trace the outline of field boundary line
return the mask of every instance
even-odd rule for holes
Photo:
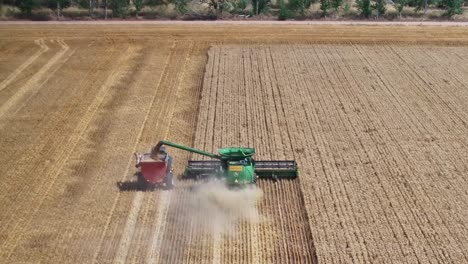
[[[133,147],[133,151],[135,151],[142,135],[144,128],[146,124],[153,105],[154,104],[157,92],[158,91],[163,78],[166,74],[169,62],[174,53],[175,42],[173,42],[170,53],[167,57],[163,71],[157,85],[151,102],[146,112],[145,117],[141,126]],[[116,198],[115,198],[107,219],[104,229],[99,240],[99,243],[96,250],[91,263],[96,263],[97,258],[101,249],[104,238],[109,226],[118,201],[120,197],[120,192],[118,192]],[[131,164],[133,160],[133,155],[128,160],[126,169],[121,179],[124,180],[127,174]]]
[[[18,101],[26,94],[31,91],[41,89],[44,84],[50,79],[53,74],[49,74],[42,83],[39,83],[43,75],[47,73],[62,57],[70,49],[69,46],[64,43],[63,44],[58,41],[62,49],[58,52],[29,79],[24,85],[20,87],[18,91],[9,98],[0,108],[0,118],[12,107],[18,104]],[[70,56],[74,51],[68,55]]]
[[[464,27],[468,26],[468,22],[464,21],[377,21],[347,20],[341,21],[337,20],[333,21],[320,20],[298,21],[257,20],[248,20],[244,21],[240,20],[220,20],[210,21],[202,20],[194,21],[172,20],[140,20],[138,21],[114,20],[82,21],[80,20],[73,20],[69,21],[0,21],[0,25],[81,25],[183,25],[209,25],[213,26],[228,25],[279,25],[277,26],[286,25],[343,25],[354,26],[358,25],[375,26],[419,26],[458,27]]]
[[[47,178],[51,179],[49,184],[42,196],[43,197],[38,198],[39,203],[34,210],[28,219],[22,221],[27,223],[22,223],[21,219],[16,225],[15,228],[24,229],[28,226],[32,219],[37,213],[45,200],[48,196],[48,194],[66,163],[70,155],[74,150],[79,142],[97,111],[107,95],[110,88],[114,86],[116,78],[118,81],[124,71],[121,66],[125,60],[127,62],[134,53],[133,47],[128,47],[123,56],[119,58],[115,68],[105,82],[101,87],[94,100],[90,105],[77,126],[74,130],[63,151],[63,154],[59,156],[56,163],[57,165],[52,168],[46,176]],[[23,232],[20,230],[18,235],[14,231],[7,240],[10,240],[14,235],[15,241],[12,246],[7,255],[7,259],[11,256]]]
[[[38,45],[41,48],[37,51],[23,63],[17,68],[5,79],[0,83],[0,91],[1,91],[7,87],[20,73],[30,65],[39,57],[44,53],[48,51],[49,47],[44,43],[44,39],[40,39],[34,40],[34,43]]]
[[[158,251],[157,254],[153,254],[157,248],[160,248],[161,242],[163,240],[165,231],[165,225],[163,226],[162,224],[169,209],[171,194],[166,195],[162,194],[159,201],[160,201],[158,209],[159,212],[156,224],[156,229],[152,236],[150,250],[148,253],[146,261],[148,263],[159,263],[160,256]],[[175,99],[170,112],[169,117],[169,124],[172,124],[172,120],[174,115],[176,105],[179,99],[179,94],[181,85],[181,81],[185,78],[185,76],[187,65],[190,60],[194,45],[194,42],[192,41],[186,55],[185,61],[182,67],[182,72],[179,77],[177,81],[177,87],[175,95]],[[166,132],[163,138],[167,138],[170,130],[170,125],[166,130]]]

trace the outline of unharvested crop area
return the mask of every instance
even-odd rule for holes
[[[411,27],[255,26],[128,26],[124,25],[24,27],[0,25],[0,263],[13,263],[345,263],[356,262],[467,263],[468,161],[468,31],[464,28]],[[245,208],[235,208],[236,195],[227,190],[221,196],[234,211],[220,213],[199,203],[207,196],[215,195],[223,187],[179,180],[174,191],[156,190],[152,192],[121,189],[119,183],[130,186],[134,179],[133,152],[147,150],[161,138],[211,151],[230,145],[255,146],[258,159],[295,159],[300,167],[300,178],[292,181],[259,181],[257,189],[243,191],[257,203]],[[170,149],[176,161],[176,172],[181,173],[190,153]]]
[[[300,181],[313,239],[320,262],[384,262],[389,259],[428,262],[466,261],[465,247],[468,233],[465,224],[467,206],[466,177],[467,170],[466,133],[466,64],[468,53],[466,48],[364,45],[327,45],[227,46],[215,46],[209,52],[200,111],[196,142],[200,148],[209,149],[229,145],[247,144],[257,147],[261,159],[282,159],[294,157],[302,168]],[[267,194],[267,199],[276,196]],[[292,225],[301,222],[291,221]]]

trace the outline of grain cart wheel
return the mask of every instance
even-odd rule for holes
[[[173,174],[171,171],[170,173],[166,174],[166,176],[164,180],[165,185],[166,189],[172,189],[174,187]]]

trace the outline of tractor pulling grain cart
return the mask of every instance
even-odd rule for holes
[[[218,154],[214,154],[182,145],[167,141],[161,141],[152,149],[151,153],[140,154],[135,152],[136,162],[136,167],[141,168],[141,173],[137,174],[140,184],[145,184],[151,186],[164,184],[166,188],[173,188],[172,158],[166,151],[165,146],[169,146],[212,158],[214,160],[189,160],[182,177],[199,179],[209,177],[214,177],[224,179],[228,185],[235,186],[239,186],[256,183],[257,178],[271,179],[275,180],[282,179],[292,179],[298,177],[298,169],[295,160],[284,160],[258,161],[254,160],[255,148],[235,147],[222,148],[218,150]]]

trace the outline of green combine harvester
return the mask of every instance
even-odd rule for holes
[[[298,177],[298,169],[295,160],[283,160],[261,161],[254,160],[255,148],[235,147],[223,148],[218,150],[218,154],[207,152],[186,146],[167,141],[161,141],[152,149],[151,153],[147,153],[143,154],[135,153],[137,161],[137,167],[141,167],[142,180],[152,184],[160,184],[164,183],[169,188],[173,186],[172,167],[172,158],[167,152],[164,146],[168,146],[188,151],[212,158],[214,160],[189,160],[184,172],[184,177],[199,179],[209,177],[215,177],[224,179],[228,185],[236,185],[255,184],[258,178],[279,180],[277,179],[292,179]]]

